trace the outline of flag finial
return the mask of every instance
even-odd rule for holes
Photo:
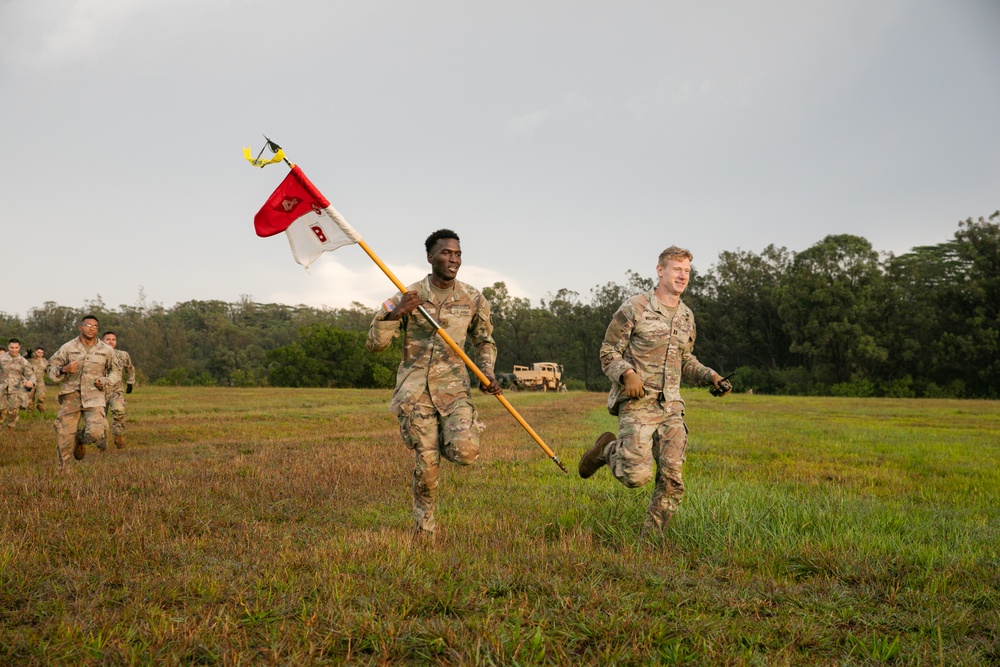
[[[245,159],[253,166],[260,168],[272,164],[284,161],[291,166],[285,156],[283,149],[277,144],[265,136],[264,137],[266,142],[265,147],[261,149],[256,158],[251,157],[252,153],[250,147],[243,147],[243,154]],[[270,160],[262,158],[264,151],[269,149],[274,155]]]

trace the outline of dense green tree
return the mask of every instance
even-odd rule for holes
[[[698,337],[698,354],[708,360],[722,372],[729,372],[739,366],[747,365],[770,370],[782,368],[799,361],[791,351],[791,340],[779,312],[782,292],[791,263],[791,253],[786,249],[770,245],[760,254],[744,251],[728,251],[720,254],[717,264],[707,273],[704,288],[707,294],[697,305]]]
[[[943,293],[962,271],[954,241],[937,245],[914,248],[911,252],[898,256],[890,256],[885,263],[885,277],[888,294],[884,304],[883,341],[889,352],[883,375],[886,381],[897,388],[889,393],[905,396],[916,395],[932,383],[941,386],[948,385],[953,378],[947,371],[952,353],[942,340],[942,328],[948,317],[945,309],[950,308]]]
[[[498,282],[481,290],[491,305],[491,314],[494,327],[493,335],[498,347],[498,354],[496,365],[498,372],[509,372],[515,364],[528,364],[537,361],[535,341],[537,330],[537,314],[532,308],[528,299],[511,296],[505,283]]]
[[[816,381],[823,384],[845,383],[854,380],[872,380],[889,354],[879,340],[883,291],[882,273],[878,255],[866,239],[851,235],[833,235],[798,254],[793,260],[783,287],[778,311],[791,342],[790,352],[802,354]]]
[[[271,385],[298,387],[312,386],[333,387],[357,387],[364,388],[392,386],[400,359],[399,343],[378,354],[370,354],[365,348],[366,332],[348,331],[325,325],[315,324],[300,329],[293,343],[267,352],[266,357],[269,364],[268,378]]]

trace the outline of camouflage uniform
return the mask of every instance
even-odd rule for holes
[[[86,444],[96,443],[102,451],[106,445],[107,422],[105,416],[106,399],[104,390],[96,387],[95,381],[101,379],[105,385],[120,382],[120,375],[114,364],[114,349],[97,339],[89,349],[78,337],[63,345],[49,360],[48,375],[55,382],[61,383],[58,399],[61,407],[53,425],[57,434],[57,451],[60,466],[66,465],[72,456],[80,418],[85,420],[82,442]],[[73,361],[80,361],[80,366],[75,373],[62,374],[60,368]]]
[[[27,408],[42,411],[46,392],[46,386],[44,380],[48,363],[45,358],[39,358],[32,355],[27,362],[32,366],[36,379],[34,386],[28,393],[28,401]]]
[[[3,369],[4,380],[0,385],[0,421],[4,421],[7,429],[13,429],[19,418],[19,413],[22,408],[26,390],[23,384],[27,382],[35,383],[34,370],[25,358],[20,355],[13,357],[5,351],[0,356],[0,365]]]
[[[403,337],[402,357],[390,409],[397,415],[404,445],[415,452],[415,462],[412,484],[415,529],[432,533],[436,530],[434,509],[441,457],[461,465],[474,464],[479,452],[479,438],[484,427],[470,398],[470,378],[464,363],[418,311],[398,320],[384,320],[384,313],[379,313],[372,321],[366,343],[367,350],[374,352],[386,349],[402,327]],[[462,349],[468,336],[475,351],[474,360],[481,370],[492,373],[496,356],[489,302],[475,287],[456,280],[452,294],[439,303],[428,277],[406,289],[418,292],[426,310]],[[391,299],[394,305],[399,303],[403,295],[399,292]]]
[[[135,381],[135,370],[129,354],[116,348],[114,352],[114,362],[118,375],[117,382],[105,384],[105,392],[108,411],[112,416],[112,434],[116,436],[123,436],[125,432],[125,423],[126,411],[125,384],[133,385]]]
[[[673,311],[656,299],[654,290],[628,298],[617,311],[607,329],[600,353],[603,372],[612,382],[608,403],[608,412],[619,417],[619,437],[607,445],[603,453],[613,476],[628,487],[643,486],[653,477],[655,461],[655,486],[643,527],[644,531],[662,531],[679,504],[683,493],[682,468],[686,453],[687,429],[683,421],[684,403],[679,391],[681,379],[693,385],[710,385],[713,370],[701,364],[693,354],[696,331],[694,314],[682,301]],[[630,399],[625,395],[621,377],[629,369],[634,370],[643,382],[646,394],[642,398]]]

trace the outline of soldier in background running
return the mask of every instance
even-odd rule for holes
[[[35,385],[35,376],[33,368],[20,353],[20,341],[15,338],[10,338],[6,352],[0,356],[0,365],[3,369],[2,374],[5,379],[0,388],[0,415],[8,430],[13,430],[19,418],[23,404],[25,393]]]
[[[118,382],[106,384],[105,391],[107,402],[107,409],[112,418],[111,427],[115,445],[120,449],[125,447],[124,439],[127,402],[124,395],[132,392],[135,380],[135,370],[129,353],[117,349],[117,333],[108,330],[102,337],[103,342],[114,349],[115,367],[118,371]]]
[[[85,444],[96,444],[101,451],[105,448],[107,431],[105,386],[120,380],[114,364],[114,349],[97,339],[99,323],[94,315],[85,315],[78,326],[79,336],[65,343],[50,359],[47,373],[54,382],[60,383],[59,396],[60,408],[54,424],[57,435],[58,464],[61,470],[67,470],[71,457],[80,460],[85,457]],[[78,435],[78,427],[81,417],[85,422],[83,433]]]
[[[39,346],[32,353],[28,360],[34,371],[36,381],[34,386],[28,394],[28,405],[26,406],[29,410],[33,408],[41,412],[43,409],[46,392],[46,386],[44,381],[45,373],[48,364],[48,360],[44,356],[45,350]]]

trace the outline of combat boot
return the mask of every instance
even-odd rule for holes
[[[114,443],[117,449],[122,449],[125,447],[125,443],[124,438],[122,434],[118,434],[114,436]]]
[[[580,460],[578,467],[578,472],[581,478],[585,479],[590,477],[601,467],[607,463],[603,453],[606,446],[610,443],[616,440],[616,436],[610,432],[605,432],[600,435],[595,442],[594,446],[587,451]]]
[[[647,513],[639,535],[643,538],[649,540],[663,539],[667,526],[672,518],[673,512],[666,511],[658,516]]]
[[[76,460],[81,460],[84,458],[86,451],[81,432],[77,432],[75,438],[75,443],[73,451],[73,455]]]

